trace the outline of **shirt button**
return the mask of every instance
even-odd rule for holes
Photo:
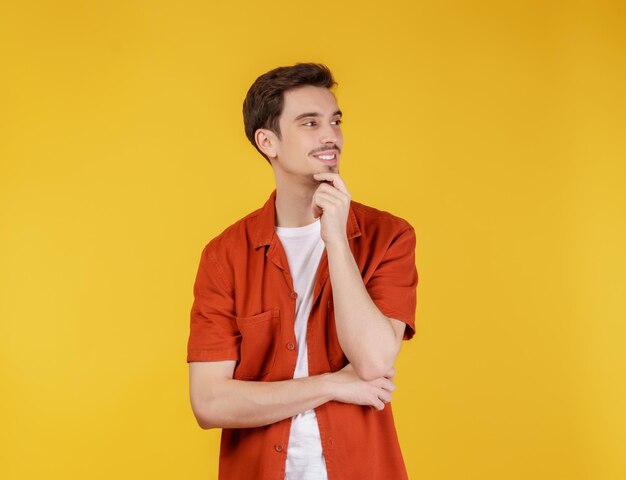
[[[290,296],[292,299],[296,299],[298,295],[297,292],[293,291],[294,292],[291,292]]]
[[[282,445],[278,444],[277,443],[274,447],[274,450],[275,448],[276,452],[280,452],[279,453],[283,451],[283,449]]]
[[[291,342],[289,342],[286,344],[286,348],[289,350],[293,350],[295,349],[295,345]]]

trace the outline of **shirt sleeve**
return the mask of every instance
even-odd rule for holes
[[[234,293],[209,244],[203,250],[194,285],[194,301],[191,309],[190,328],[187,353],[187,362],[204,361],[239,360],[241,336],[236,323],[235,312]]]
[[[366,285],[369,294],[375,304],[385,316],[405,322],[411,328],[405,328],[404,339],[409,341],[415,334],[415,315],[417,295],[418,274],[415,263],[415,252],[416,240],[414,228],[410,226],[403,230],[394,237],[380,263]]]

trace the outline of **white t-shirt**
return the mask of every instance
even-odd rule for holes
[[[303,227],[274,227],[286,253],[294,289],[297,293],[296,306],[295,334],[297,345],[297,361],[293,378],[308,377],[308,354],[306,336],[308,320],[311,310],[314,285],[318,268],[325,246],[320,234],[320,219],[311,224]],[[317,480],[328,479],[315,410],[311,409],[293,417],[291,427],[287,452],[285,480]]]

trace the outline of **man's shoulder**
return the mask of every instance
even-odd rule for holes
[[[256,218],[261,214],[263,207],[259,207],[223,229],[219,234],[210,239],[205,248],[212,250],[216,252],[241,248],[246,245],[255,227]]]

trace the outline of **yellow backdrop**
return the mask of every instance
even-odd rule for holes
[[[626,476],[626,254],[626,93],[626,12],[623,2],[468,1],[302,2],[114,1],[14,1],[0,6],[0,431],[0,479],[216,479],[219,431],[202,431],[195,423],[188,400],[186,344],[193,283],[202,247],[226,226],[263,204],[274,185],[270,167],[245,140],[240,109],[246,91],[256,76],[276,66],[311,60],[328,64],[339,80],[338,99],[345,116],[342,173],[354,199],[400,215],[416,226],[419,285],[416,337],[401,351],[394,402],[397,426],[411,479],[564,479],[623,480]]]

